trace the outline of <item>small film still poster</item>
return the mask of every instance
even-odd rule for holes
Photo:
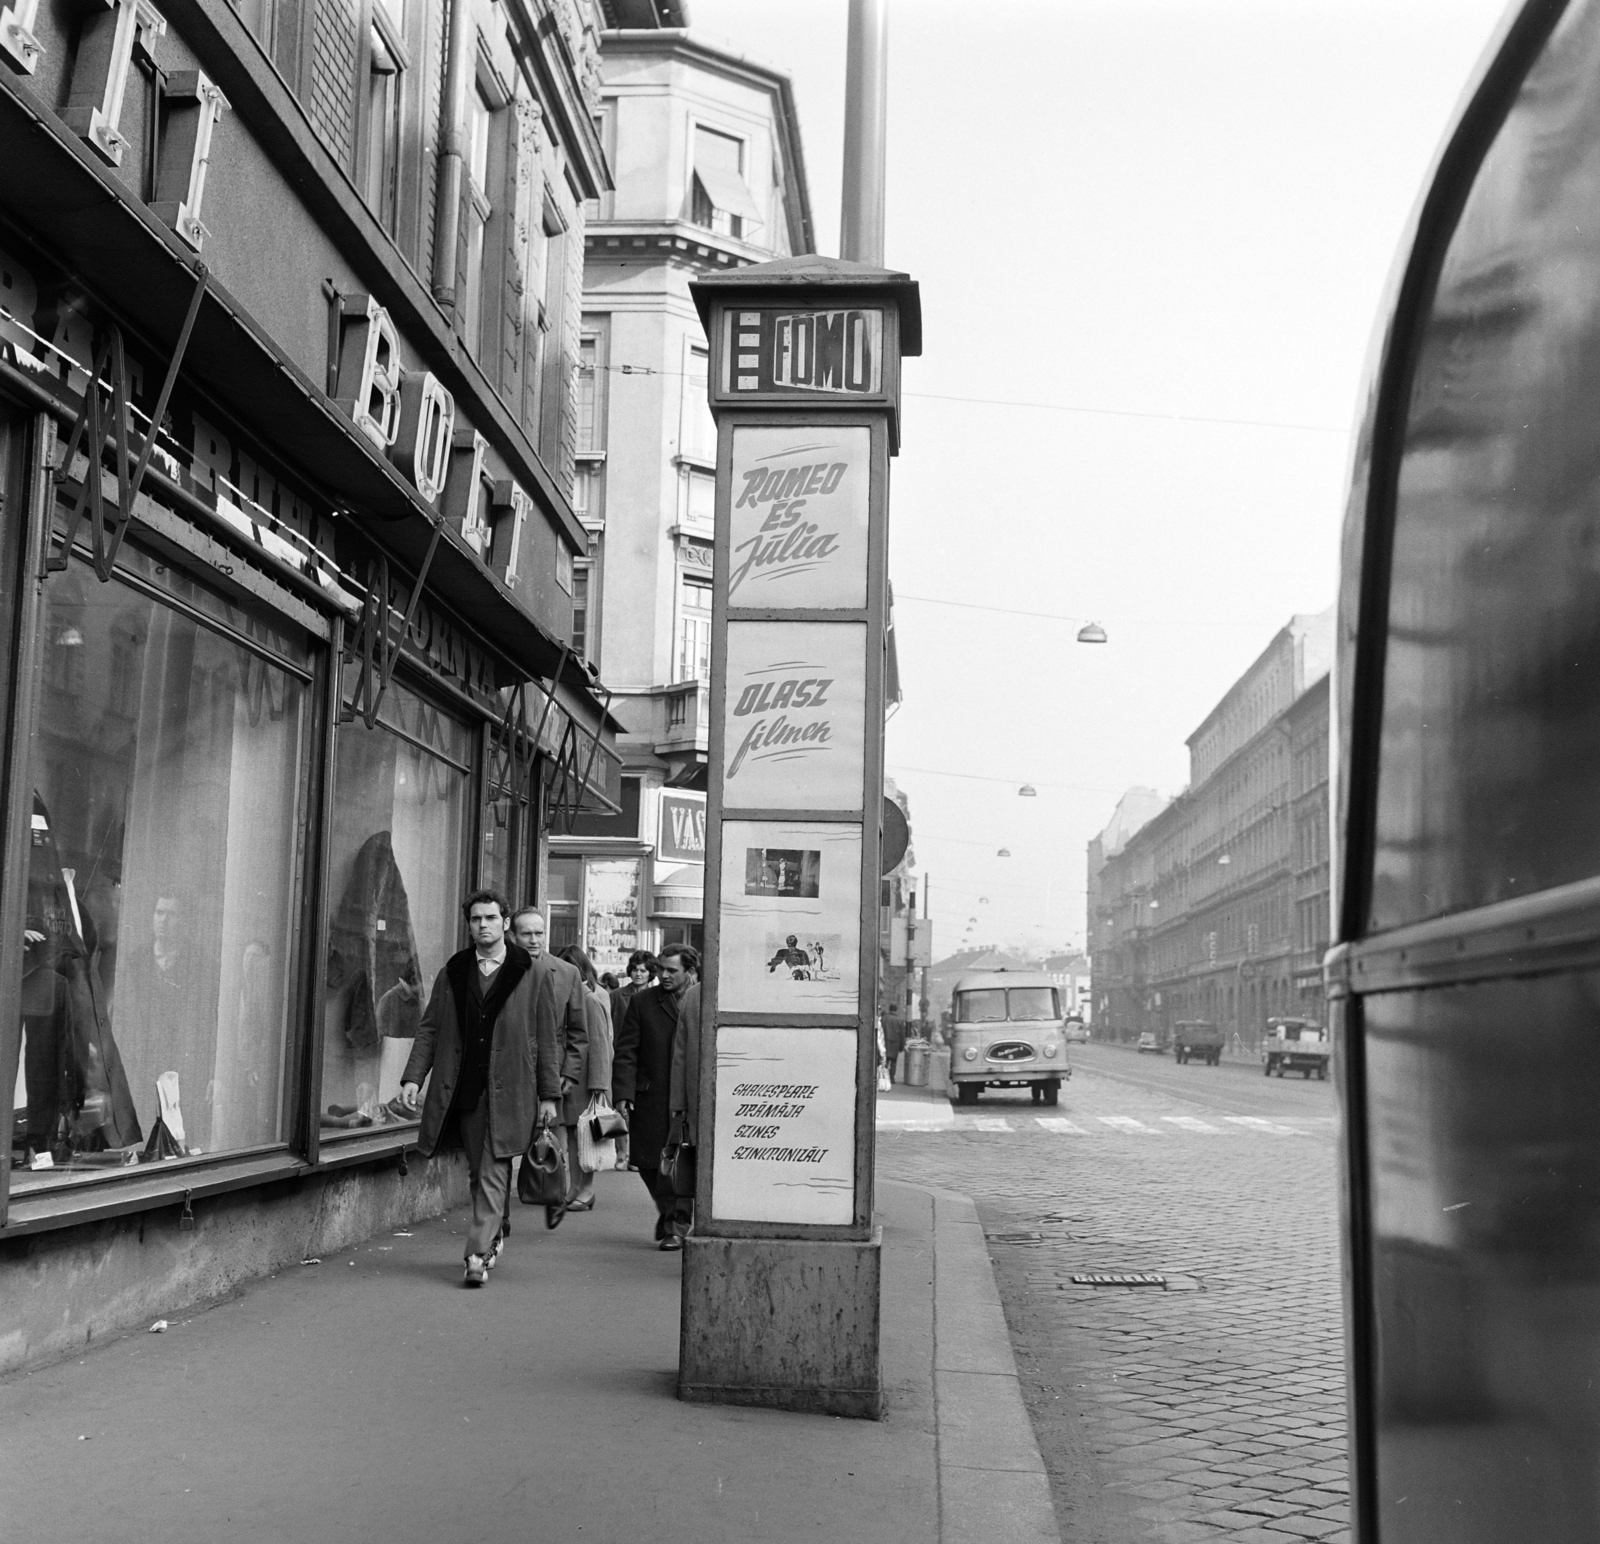
[[[769,976],[797,981],[833,982],[840,979],[841,936],[836,934],[818,935],[813,932],[768,934],[766,969]]]
[[[855,1013],[861,972],[861,826],[850,823],[728,821],[724,823],[719,908],[718,1007],[739,1012]]]
[[[767,896],[816,899],[820,893],[821,852],[811,849],[772,848],[747,848],[745,894],[749,896]]]

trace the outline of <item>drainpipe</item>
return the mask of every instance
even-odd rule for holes
[[[850,0],[847,39],[846,91],[840,257],[882,267],[884,260],[887,98],[888,0]]]
[[[473,63],[472,0],[450,0],[447,42],[447,62],[441,102],[441,150],[439,158],[432,279],[432,295],[441,306],[453,312],[456,302],[457,250],[459,236],[464,150],[465,99]]]

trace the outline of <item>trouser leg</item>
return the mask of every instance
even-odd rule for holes
[[[692,1222],[693,1200],[675,1196],[667,1179],[658,1168],[639,1171],[655,1202],[658,1212],[657,1238],[663,1237],[667,1231],[675,1231],[681,1236],[687,1233]]]
[[[565,1127],[567,1144],[570,1184],[569,1201],[592,1193],[595,1181],[595,1174],[580,1168],[578,1133],[576,1124]]]
[[[464,1255],[488,1255],[500,1230],[503,1213],[508,1203],[511,1177],[511,1160],[496,1157],[492,1151],[487,1092],[473,1110],[461,1118],[461,1129],[472,1178],[472,1219],[464,1249]]]

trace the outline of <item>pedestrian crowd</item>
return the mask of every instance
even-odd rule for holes
[[[513,910],[504,896],[488,888],[469,894],[462,906],[471,944],[447,960],[433,984],[402,1078],[400,1098],[407,1111],[420,1112],[417,1149],[424,1158],[459,1142],[469,1162],[472,1213],[464,1249],[466,1286],[482,1287],[511,1235],[511,1190],[542,1200],[547,1228],[596,1206],[595,1173],[613,1166],[637,1170],[657,1208],[654,1242],[661,1251],[680,1251],[693,1219],[692,1161],[698,1104],[700,957],[690,945],[670,945],[658,957],[639,950],[629,958],[625,983],[598,975],[587,953],[576,945],[547,950],[545,917],[534,906]]]

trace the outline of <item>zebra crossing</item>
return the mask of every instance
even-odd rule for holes
[[[1333,1116],[1267,1118],[1247,1115],[1219,1115],[1204,1119],[1194,1115],[1166,1115],[1142,1119],[1122,1114],[1063,1116],[1029,1115],[977,1115],[952,1109],[941,1111],[932,1106],[879,1105],[876,1123],[879,1132],[908,1133],[963,1131],[1002,1133],[1036,1130],[1067,1137],[1086,1138],[1124,1136],[1143,1139],[1173,1136],[1220,1137],[1254,1134],[1281,1137],[1304,1137],[1331,1134],[1338,1120]]]

